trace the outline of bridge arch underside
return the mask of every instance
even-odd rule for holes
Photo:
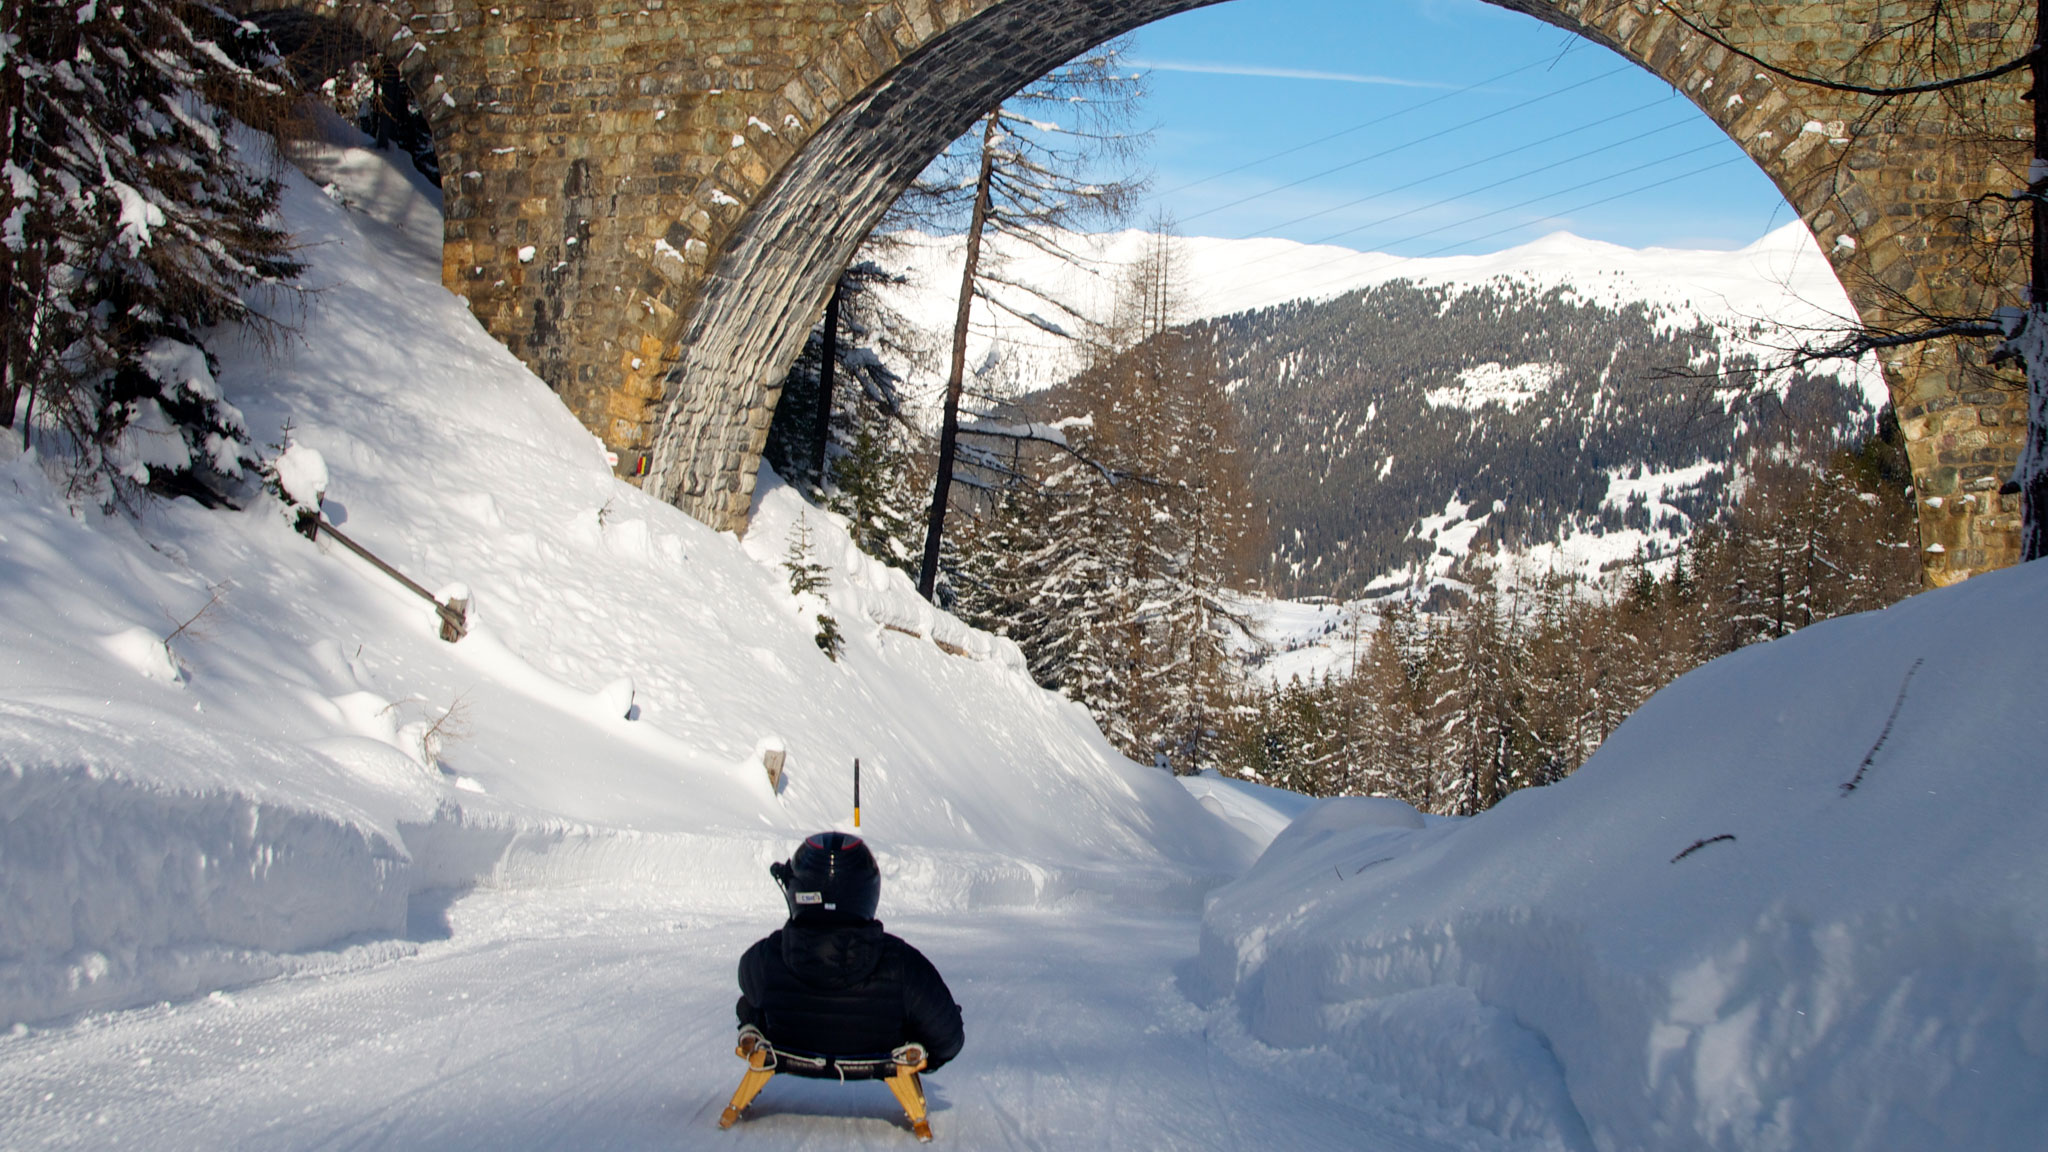
[[[1161,18],[1222,0],[1006,0],[943,29],[833,113],[762,186],[734,227],[714,244],[702,279],[676,325],[678,357],[660,401],[648,479],[652,490],[719,528],[743,529],[779,381],[823,308],[832,281],[885,209],[935,155],[1010,92],[1096,44]],[[1647,5],[1513,2],[1499,3],[1607,45],[1686,93],[1758,163],[1824,241],[1849,292],[1870,324],[1902,321],[1902,304],[1953,315],[1982,310],[1986,297],[2012,293],[2015,286],[1944,274],[1961,255],[1930,216],[2011,179],[2012,149],[1980,144],[1975,154],[1945,127],[1893,113],[1880,131],[1843,133],[1871,113],[1861,99],[1783,83]],[[1980,350],[1938,346],[1917,348],[1886,361],[1887,377],[1907,431],[1921,494],[1947,498],[1922,510],[1924,555],[1931,583],[1946,583],[2017,559],[2017,501],[1997,495],[1996,484],[2016,460],[2024,414],[2017,395],[1988,387]],[[1785,42],[1821,43],[1810,69],[1824,71],[1828,46],[1856,29],[1840,5],[1787,5],[1771,9],[1770,34]]]
[[[450,103],[440,98],[448,91],[431,49],[414,32],[408,17],[375,0],[229,0],[225,7],[262,27],[286,54],[288,64],[301,64],[293,57],[304,56],[319,71],[325,65],[377,58],[397,72],[406,84],[415,107],[430,126],[437,142],[456,131]]]

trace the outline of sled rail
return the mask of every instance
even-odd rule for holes
[[[733,1128],[768,1082],[779,1072],[810,1079],[883,1080],[902,1107],[912,1130],[921,1143],[933,1140],[920,1075],[927,1065],[922,1049],[909,1046],[905,1056],[890,1054],[844,1057],[779,1049],[753,1035],[742,1036],[735,1053],[748,1063],[747,1071],[720,1119],[720,1129]]]

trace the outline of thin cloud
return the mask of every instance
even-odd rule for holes
[[[1157,60],[1133,58],[1128,62],[1136,67],[1157,71],[1270,78],[1429,89],[1445,89],[1453,86],[1447,83],[1413,80],[1384,76],[1290,68],[1190,61]]]

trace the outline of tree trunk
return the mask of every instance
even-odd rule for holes
[[[988,115],[982,143],[983,151],[968,234],[964,271],[955,322],[951,362],[942,416],[940,446],[918,586],[919,594],[929,601],[934,597],[944,525],[957,446],[958,411],[963,389],[969,327],[984,233],[992,199],[993,148],[1000,121],[1000,108]]]
[[[39,312],[41,278],[35,264],[36,247],[43,238],[30,236],[20,253],[0,244],[0,309],[5,318],[4,347],[0,347],[0,428],[12,428],[19,397],[29,373],[31,330]],[[17,67],[8,67],[0,77],[0,116],[4,116],[9,161],[25,171],[35,171],[34,158],[27,154],[27,143],[33,135],[19,119],[28,113],[24,106],[25,86]],[[0,34],[18,44],[34,40],[21,4],[8,3],[0,13]],[[17,207],[10,183],[0,190],[0,217],[11,216]]]
[[[2048,198],[2048,111],[2048,0],[2037,0],[2036,32],[2030,97],[2033,103],[2034,161],[2028,176],[2032,202],[2032,244],[2030,272],[2029,326],[2048,324]],[[2022,503],[2021,562],[2028,562],[2048,556],[2048,366],[2039,355],[2022,355],[2022,363],[2027,370],[2030,414],[2018,478]],[[2044,337],[2036,332],[2029,341],[2038,349]]]
[[[833,395],[839,339],[838,333],[845,283],[843,277],[836,285],[828,303],[824,319],[816,414],[816,425],[813,437],[812,454],[818,487],[822,492],[827,482],[827,456],[833,407]]]

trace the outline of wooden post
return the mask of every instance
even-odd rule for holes
[[[439,637],[452,644],[459,641],[467,634],[467,616],[469,601],[463,598],[452,598],[444,603],[438,600],[427,590],[347,536],[313,510],[300,508],[295,521],[295,528],[310,540],[317,540],[322,530],[330,537],[414,594],[434,605],[440,621]]]

